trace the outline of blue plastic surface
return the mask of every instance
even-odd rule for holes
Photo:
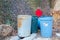
[[[39,18],[40,26],[41,36],[44,37],[52,37],[52,29],[53,21],[53,17],[41,17]]]

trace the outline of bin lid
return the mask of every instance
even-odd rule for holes
[[[42,16],[43,12],[41,9],[36,9],[35,13],[37,17],[38,17]]]
[[[51,16],[42,16],[38,18],[40,19],[38,20],[47,21],[53,20],[53,17]]]

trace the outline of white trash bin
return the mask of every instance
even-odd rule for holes
[[[18,36],[22,37],[26,37],[30,35],[31,31],[31,22],[32,16],[30,15],[18,15],[18,20],[17,18],[18,22],[17,21],[18,29]]]

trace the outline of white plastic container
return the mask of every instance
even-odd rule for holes
[[[18,36],[22,37],[26,37],[30,35],[31,31],[31,22],[32,16],[30,15],[18,15],[18,20],[17,18],[18,22],[17,24],[18,26]]]

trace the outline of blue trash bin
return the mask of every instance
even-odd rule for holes
[[[47,38],[52,37],[52,27],[53,21],[53,17],[48,17],[50,16],[46,17],[41,17],[39,18],[40,22],[40,26],[41,36],[44,37],[49,37]]]

